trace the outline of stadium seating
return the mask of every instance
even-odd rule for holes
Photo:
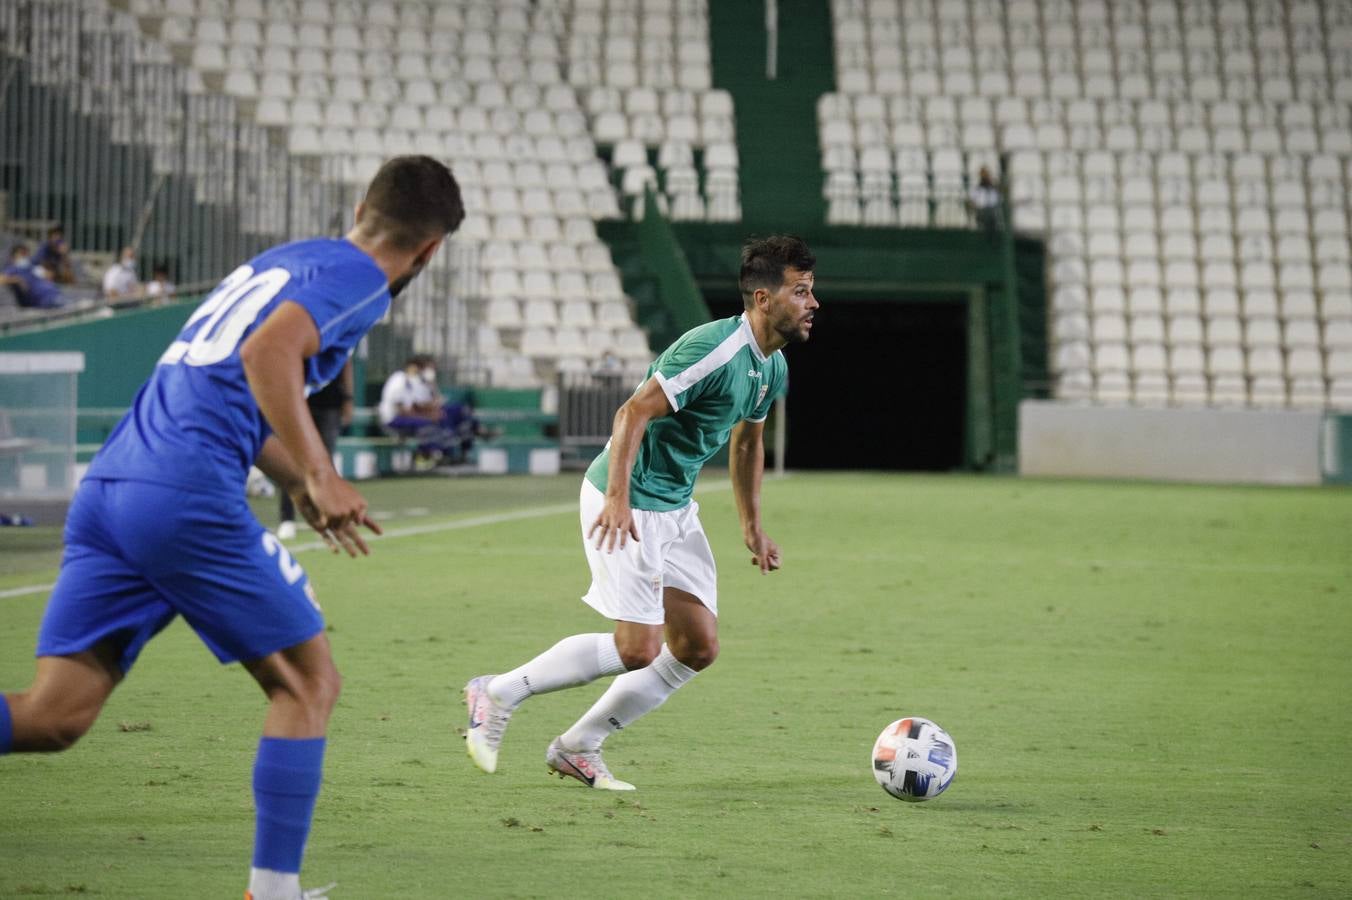
[[[1348,361],[1338,344],[1352,327],[1348,189],[1352,168],[1352,4],[1328,0],[832,0],[838,92],[820,97],[818,112],[829,221],[865,225],[965,224],[958,209],[948,222],[938,212],[940,197],[960,196],[981,164],[997,168],[1001,154],[1014,229],[1046,236],[1054,390],[1060,398],[1107,403],[1349,407]]]
[[[465,192],[469,216],[456,242],[481,245],[482,289],[470,289],[470,315],[465,327],[475,371],[459,374],[510,386],[532,386],[596,357],[576,329],[595,329],[591,343],[619,353],[636,372],[652,357],[629,311],[613,265],[591,222],[640,210],[643,188],[652,183],[675,219],[734,219],[740,217],[731,100],[725,92],[711,91],[707,15],[705,0],[644,0],[644,6],[613,0],[577,0],[571,3],[391,0],[309,0],[271,4],[252,0],[131,0],[130,9],[144,31],[190,65],[202,84],[252,110],[259,124],[283,130],[292,155],[324,159],[323,171],[343,181],[362,185],[388,155],[418,151],[451,160]]]

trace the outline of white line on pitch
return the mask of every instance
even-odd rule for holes
[[[388,530],[383,536],[367,535],[368,540],[381,540],[472,528],[577,511],[577,502],[529,508],[507,512]],[[0,590],[0,599],[4,599],[48,592],[55,586],[49,583]],[[730,481],[723,479],[700,484],[697,488],[697,493],[705,493],[730,487]],[[293,553],[307,552],[329,548],[321,541],[313,541],[287,548]],[[766,475],[766,481],[772,476]]]

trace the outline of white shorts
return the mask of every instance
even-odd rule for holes
[[[595,539],[588,540],[587,533],[604,507],[604,494],[584,478],[580,499],[580,517],[584,549],[592,574],[592,583],[583,600],[607,618],[642,624],[662,624],[664,620],[663,588],[673,587],[694,595],[717,616],[716,566],[711,549],[698,517],[698,504],[694,502],[678,510],[666,511],[632,510],[640,540],[627,539],[625,546],[608,553],[595,547]]]

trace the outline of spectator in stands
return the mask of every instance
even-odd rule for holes
[[[621,360],[612,349],[608,348],[602,352],[592,370],[592,374],[597,377],[611,377],[620,375],[623,371],[623,364]]]
[[[403,433],[413,433],[439,418],[441,405],[438,398],[433,395],[428,379],[424,377],[424,369],[430,369],[435,380],[435,366],[430,356],[420,354],[410,357],[406,362],[404,368],[391,374],[382,389],[379,411],[381,425],[388,430]]]
[[[0,272],[0,282],[10,287],[20,307],[47,309],[58,308],[65,305],[66,301],[59,287],[40,273],[30,257],[30,248],[25,244],[19,243],[12,248],[8,264]]]
[[[169,300],[173,299],[175,292],[175,286],[170,278],[167,266],[161,264],[153,267],[151,280],[145,284],[145,292],[148,297]]]
[[[135,248],[128,246],[123,248],[119,259],[110,266],[103,276],[102,287],[105,297],[110,300],[129,298],[144,295],[144,289],[137,275]]]
[[[594,383],[607,387],[614,387],[620,385],[624,372],[624,366],[622,361],[612,349],[606,348],[601,354],[591,368],[590,373]]]
[[[64,237],[64,231],[60,225],[49,230],[47,241],[42,244],[32,258],[32,264],[44,270],[47,278],[56,283],[69,285],[77,282],[77,272],[67,244]]]
[[[418,459],[427,464],[462,462],[466,458],[476,436],[490,436],[474,415],[473,407],[467,403],[444,403],[436,379],[435,361],[429,355],[419,354],[408,358],[403,369],[390,374],[382,390],[379,411],[381,425],[388,432],[398,437],[416,440]]]
[[[353,397],[353,366],[350,359],[339,376],[319,391],[308,397],[307,404],[323,443],[331,457],[334,453],[340,432],[351,424],[354,412]],[[280,498],[280,521],[276,534],[282,540],[293,540],[297,534],[294,503],[288,491],[278,491]]]
[[[978,182],[970,189],[969,204],[975,214],[977,225],[993,239],[1001,227],[1001,195],[999,187],[993,178],[988,167],[982,166],[979,171]]]

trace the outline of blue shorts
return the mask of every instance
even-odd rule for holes
[[[256,520],[243,497],[225,497],[143,482],[87,478],[80,484],[68,514],[64,536],[66,547],[59,575],[38,633],[37,656],[66,655],[84,651],[109,638],[119,644],[121,670],[129,671],[146,642],[181,614],[222,663],[255,659],[301,643],[324,631],[324,622],[305,573],[279,541]]]

